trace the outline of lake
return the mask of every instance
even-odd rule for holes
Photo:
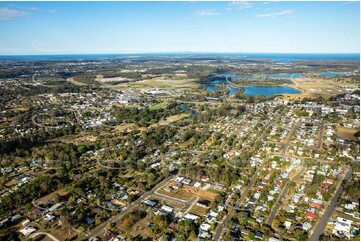
[[[301,92],[291,87],[285,86],[244,86],[245,89],[244,96],[262,96],[260,95],[267,96],[271,96],[281,94],[300,94]]]
[[[318,75],[321,77],[329,77],[344,76],[350,74],[346,72],[323,72]]]
[[[216,91],[220,89],[220,87],[214,84],[225,83],[226,83],[226,87],[229,89],[228,96],[236,94],[238,91],[238,89],[231,86],[230,87],[229,81],[224,80],[220,79],[209,82],[212,83],[205,88],[205,89],[207,92],[211,92]]]

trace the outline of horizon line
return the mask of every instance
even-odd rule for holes
[[[178,51],[180,52],[174,51],[176,52],[138,52],[116,53],[64,53],[58,53],[36,54],[0,54],[0,56],[39,56],[60,55],[132,55],[153,54],[356,54],[360,55],[361,52],[206,52]]]

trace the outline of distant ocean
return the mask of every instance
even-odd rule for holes
[[[143,54],[85,54],[51,55],[0,55],[0,60],[25,61],[27,60],[32,61],[43,61],[60,60],[83,59],[104,59],[115,58],[138,57],[172,57],[170,56],[179,57],[204,57],[208,56],[213,57],[228,57],[250,59],[271,59],[275,61],[282,62],[290,62],[293,60],[360,60],[360,54],[354,53],[348,53],[340,54],[330,53],[328,54],[322,53],[323,54],[317,53],[310,54],[300,53],[242,53],[147,53]]]

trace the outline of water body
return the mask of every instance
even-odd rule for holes
[[[191,109],[186,108],[183,104],[178,105],[179,108],[185,111],[189,112],[193,115],[197,115],[200,114],[196,111]]]
[[[305,75],[301,73],[277,73],[275,74],[257,74],[253,75],[250,79],[248,76],[248,79],[257,80],[264,80],[281,79],[297,78],[301,78]]]
[[[220,89],[220,87],[214,84],[225,83],[226,83],[226,87],[230,90],[229,91],[227,95],[228,96],[236,94],[238,91],[238,89],[231,86],[229,81],[221,79],[217,79],[219,80],[210,81],[211,85],[208,85],[205,90],[209,92],[212,92]],[[226,75],[228,75],[227,73]]]
[[[216,85],[209,85],[204,89],[208,92],[211,92],[216,91],[220,89],[220,87]]]
[[[245,59],[270,59],[281,62],[290,62],[294,60],[318,60],[360,60],[360,57],[358,53],[349,53],[337,54],[333,53],[325,54],[316,53],[312,54],[294,53],[291,54],[287,53],[144,53],[138,54],[79,54],[57,55],[1,55],[0,60],[56,60],[79,59],[85,59],[108,58],[116,58],[139,57],[170,57],[174,56],[183,57],[229,57]]]
[[[329,77],[344,76],[350,74],[346,72],[323,72],[318,75],[321,77]]]
[[[291,87],[285,86],[244,86],[245,89],[244,96],[271,96],[281,94],[300,94],[301,92]]]

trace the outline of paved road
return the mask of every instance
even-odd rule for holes
[[[269,155],[267,155],[263,162],[261,164],[252,178],[251,181],[244,192],[242,194],[240,198],[236,203],[234,207],[237,208],[238,208],[243,201],[247,196],[249,191],[253,186],[258,176],[259,171],[261,170],[268,159],[269,157]],[[227,214],[227,215],[216,229],[213,241],[219,241],[220,239],[221,234],[227,223],[231,217],[230,213]]]
[[[297,126],[296,124],[293,128],[293,129],[290,134],[285,145],[284,146],[283,150],[281,154],[281,156],[284,156],[289,146],[291,139],[294,135],[296,131],[297,127]]]
[[[45,235],[49,237],[50,238],[55,241],[60,241],[52,235],[48,233],[44,232],[36,232],[38,233],[34,233],[29,236],[29,238],[34,238],[39,235]]]
[[[339,187],[337,191],[333,197],[326,210],[322,216],[317,223],[313,232],[309,240],[312,241],[318,241],[320,236],[322,235],[327,225],[328,221],[336,207],[338,203],[338,200],[341,196],[343,192],[343,182],[339,185]],[[345,181],[350,179],[352,174],[352,170],[350,166],[349,169],[344,178],[343,181]]]
[[[135,201],[126,209],[122,211],[118,214],[110,218],[106,221],[92,230],[90,234],[86,235],[85,234],[85,238],[81,238],[78,240],[88,240],[89,238],[97,236],[98,234],[104,230],[109,223],[115,222],[119,220],[126,214],[134,208],[140,206],[143,201],[147,199],[147,197],[148,197],[154,194],[156,190],[163,186],[173,178],[173,176],[172,176],[165,179],[161,182],[157,184],[154,188],[147,192],[142,195],[139,199]]]
[[[285,196],[287,193],[289,184],[299,178],[305,170],[306,166],[305,167],[305,162],[303,162],[302,168],[290,181],[286,183],[284,188],[283,189],[280,196],[279,196],[272,209],[271,208],[271,213],[267,221],[267,224],[271,226],[274,219],[282,203],[282,199],[286,197]]]
[[[323,130],[324,130],[324,119],[321,124],[320,134],[319,135],[317,148],[320,149],[322,146]]]

